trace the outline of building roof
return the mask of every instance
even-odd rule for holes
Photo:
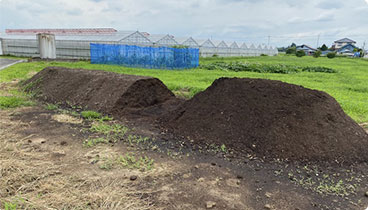
[[[307,48],[311,50],[317,51],[318,50],[314,48],[304,44],[296,47],[297,49],[300,48]]]
[[[348,38],[345,38],[335,41],[335,43],[357,43],[355,41]]]
[[[353,49],[358,48],[354,45],[352,44],[348,44],[346,45],[345,45],[337,50],[339,52],[344,52],[351,51],[351,50],[347,48],[352,48]]]
[[[115,33],[118,31],[116,29],[110,28],[77,28],[73,29],[7,29],[5,30],[6,34],[14,34],[23,35],[21,34],[28,35],[34,35],[40,33],[49,33],[63,35],[61,34],[69,35],[88,34],[110,34]]]
[[[118,32],[111,34],[100,34],[88,35],[90,34],[70,35],[72,34],[64,35],[56,34],[55,36],[55,40],[60,40],[79,41],[90,41],[111,42],[118,42],[123,40],[134,34],[139,33],[140,36],[140,32],[134,31],[118,31]],[[21,35],[5,34],[6,35],[1,35],[0,38],[7,39],[15,39],[32,40],[36,40],[37,38],[36,34],[32,35],[26,34]],[[143,39],[145,36],[141,35]]]

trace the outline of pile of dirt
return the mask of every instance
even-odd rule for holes
[[[184,103],[176,110],[163,117],[162,122],[167,129],[176,135],[188,138],[198,143],[215,144],[219,145],[223,144],[241,154],[255,153],[259,156],[267,158],[277,158],[295,161],[329,161],[341,163],[345,162],[359,162],[368,160],[368,137],[365,131],[348,116],[344,112],[335,99],[323,92],[277,81],[258,79],[220,78],[214,82],[211,86]]]
[[[75,107],[79,106],[85,109],[93,110],[104,113],[112,114],[115,116],[120,116],[126,113],[147,108],[147,107],[156,106],[171,100],[175,100],[174,94],[159,80],[155,78],[130,75],[126,75],[103,71],[79,69],[71,69],[59,67],[47,67],[25,82],[24,86],[27,90],[35,93],[38,98],[49,103],[57,103],[69,106]]]

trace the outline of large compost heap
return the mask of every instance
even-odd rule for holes
[[[159,119],[160,127],[174,135],[174,138],[184,138],[189,139],[199,144],[210,144],[225,145],[241,155],[253,154],[270,159],[276,158],[300,161],[323,161],[345,163],[368,161],[368,137],[366,132],[345,113],[335,99],[323,92],[304,88],[299,86],[276,81],[259,79],[220,78],[204,91],[196,95],[191,99],[184,102],[176,99],[173,93],[159,80],[155,78],[120,74],[96,70],[70,69],[58,67],[48,67],[34,76],[24,84],[26,89],[35,93],[38,98],[50,103],[59,103],[71,106],[80,106],[84,108],[110,114],[118,118],[134,113],[148,119]],[[155,120],[142,121],[153,124]]]
[[[243,154],[255,153],[259,156],[269,158],[277,158],[291,160],[329,161],[341,163],[346,162],[358,162],[368,160],[368,138],[366,132],[345,113],[335,99],[323,92],[304,88],[299,86],[277,81],[259,79],[219,78],[211,86],[184,103],[179,108],[165,116],[162,121],[167,128],[172,132],[199,143],[223,145]]]
[[[126,75],[103,71],[78,69],[70,69],[59,67],[47,67],[28,80],[25,85],[29,91],[35,92],[37,97],[42,100],[51,103],[59,103],[71,106],[80,106],[84,108],[110,114],[121,115],[128,112],[153,106],[163,103],[171,99],[175,99],[174,94],[159,80],[155,78],[130,75]]]

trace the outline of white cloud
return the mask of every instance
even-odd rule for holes
[[[126,0],[122,1],[108,0],[36,0],[32,1],[26,0],[0,0],[0,31],[6,28],[89,27],[112,27],[122,30],[139,30],[154,33],[170,33],[177,36],[212,37],[218,39],[224,39],[260,43],[267,43],[267,36],[271,35],[271,43],[278,45],[285,45],[293,41],[297,43],[303,43],[315,45],[318,34],[322,34],[320,43],[331,44],[334,40],[346,36],[361,42],[368,38],[368,7],[363,0],[352,0],[348,3],[342,0],[337,0],[333,2],[324,0],[310,0],[307,5],[304,1],[286,0],[189,0],[184,1],[178,0]],[[308,34],[303,36],[295,36],[295,34]]]

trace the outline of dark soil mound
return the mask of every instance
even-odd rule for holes
[[[86,109],[94,110],[105,113],[113,114],[118,116],[124,113],[134,111],[145,108],[158,105],[167,101],[175,99],[174,94],[159,80],[155,78],[120,74],[109,72],[94,70],[74,69],[70,69],[59,67],[47,67],[25,83],[25,87],[30,91],[34,91],[39,98],[50,103],[59,103],[71,106],[80,106]]]
[[[198,143],[204,143],[221,145],[223,144],[241,154],[255,153],[259,156],[269,158],[278,158],[291,160],[312,161],[334,161],[339,163],[346,162],[364,161],[368,160],[368,137],[364,130],[349,117],[345,114],[336,100],[324,92],[308,89],[298,86],[277,81],[258,79],[221,78],[215,81],[210,87],[182,105],[175,111],[165,116],[162,120],[164,126],[177,135],[189,138]]]

